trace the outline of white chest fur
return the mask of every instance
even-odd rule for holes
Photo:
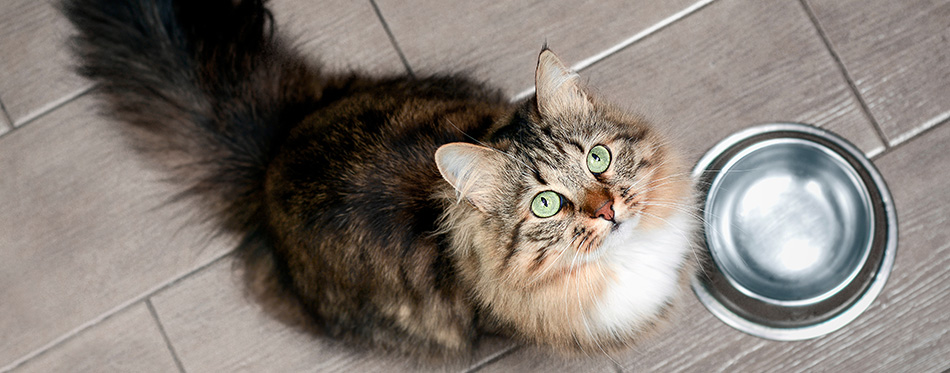
[[[594,333],[609,333],[637,328],[647,321],[653,319],[666,303],[673,298],[678,290],[680,270],[689,256],[693,223],[691,217],[686,212],[679,212],[667,220],[661,228],[647,230],[637,226],[636,222],[626,222],[607,238],[603,246],[604,254],[603,260],[607,267],[613,270],[615,277],[611,279],[595,309],[588,314],[589,325]]]

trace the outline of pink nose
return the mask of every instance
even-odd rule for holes
[[[605,204],[598,209],[594,214],[594,218],[598,217],[603,218],[610,221],[614,221],[614,211],[612,207],[614,201],[608,200]]]

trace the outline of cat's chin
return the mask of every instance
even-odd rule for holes
[[[598,260],[604,268],[612,273],[602,296],[597,303],[596,309],[587,316],[598,333],[614,333],[641,329],[657,320],[681,290],[681,277],[687,266],[692,243],[691,238],[694,222],[688,213],[680,212],[668,218],[666,224],[657,228],[648,228],[640,224],[639,217],[622,222],[605,240],[600,249]]]
[[[618,222],[611,229],[610,234],[601,247],[607,247],[608,244],[618,240],[626,240],[630,238],[629,236],[635,233],[635,231],[639,226],[642,218],[642,214],[638,213],[631,217]],[[614,243],[612,246],[616,246]]]
[[[619,242],[629,242],[634,239],[635,231],[639,227],[640,217],[638,213],[638,215],[620,222],[613,224],[607,231],[603,240],[600,245],[591,250],[583,252],[576,252],[575,255],[567,255],[563,256],[559,265],[560,270],[553,274],[552,277],[557,277],[564,274],[577,275],[589,270],[592,264],[601,266],[608,265],[611,256],[608,251],[624,248]]]

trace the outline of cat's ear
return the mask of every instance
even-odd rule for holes
[[[536,74],[536,97],[538,109],[542,116],[551,117],[569,113],[586,113],[592,110],[593,106],[587,94],[580,85],[580,78],[578,74],[564,65],[553,52],[545,48],[540,52]]]
[[[495,150],[482,146],[465,143],[450,143],[441,146],[435,153],[435,160],[442,177],[453,186],[458,193],[460,198],[464,198],[480,210],[487,211],[487,206],[497,183],[499,161],[502,155]]]

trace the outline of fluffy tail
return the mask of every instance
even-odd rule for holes
[[[277,145],[291,126],[313,110],[321,81],[314,68],[296,56],[275,37],[272,18],[262,0],[66,0],[61,9],[78,30],[72,46],[79,61],[78,73],[98,83],[98,91],[107,97],[107,114],[131,125],[139,145],[156,157],[172,163],[172,178],[188,186],[187,194],[197,194],[208,204],[206,211],[227,230],[245,233],[260,232],[263,210],[263,184],[266,168]]]

